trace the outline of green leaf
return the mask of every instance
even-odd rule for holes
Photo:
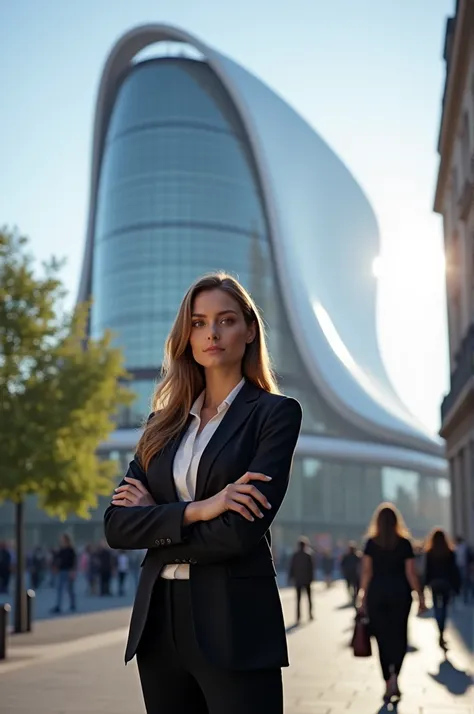
[[[0,433],[2,448],[0,471],[0,500],[18,501],[31,494],[37,494],[40,504],[49,514],[64,518],[73,513],[85,518],[97,504],[98,496],[111,493],[117,472],[117,463],[98,458],[97,449],[115,428],[114,418],[121,406],[130,404],[135,397],[124,384],[129,377],[124,368],[122,352],[111,345],[111,335],[107,333],[97,341],[87,337],[87,326],[90,304],[79,305],[69,314],[62,307],[66,292],[59,275],[63,263],[54,258],[43,265],[43,274],[39,276],[32,257],[28,252],[28,239],[16,232],[5,228],[0,230]]]

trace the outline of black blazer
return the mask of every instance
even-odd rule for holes
[[[288,658],[285,629],[272,554],[269,527],[280,507],[287,490],[294,451],[301,427],[302,413],[299,403],[293,399],[268,393],[246,382],[228,410],[202,455],[197,473],[196,500],[202,500],[214,495],[248,471],[261,472],[272,477],[270,482],[255,483],[272,505],[271,510],[263,509],[264,517],[251,522],[234,512],[227,512],[214,520],[183,527],[182,521],[186,503],[179,502],[173,479],[173,460],[185,430],[153,458],[145,474],[137,457],[130,463],[127,475],[141,480],[158,505],[142,507],[109,506],[105,513],[105,535],[109,546],[118,549],[147,549],[135,598],[125,656],[126,662],[134,657],[144,630],[153,590],[164,583],[157,577],[165,564],[190,563],[190,583],[196,636],[203,653],[215,666],[232,669],[253,669],[288,666]]]

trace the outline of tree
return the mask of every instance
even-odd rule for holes
[[[35,271],[35,262],[27,250],[28,240],[16,231],[1,229],[0,234],[0,500],[14,501],[16,509],[17,564],[15,630],[24,632],[26,615],[26,594],[24,585],[23,504],[26,496],[33,494],[38,497],[40,506],[50,514],[64,519],[73,513],[85,518],[97,504],[99,495],[110,493],[116,472],[116,463],[98,458],[97,449],[115,427],[114,419],[120,406],[134,401],[124,382],[127,378],[120,350],[112,346],[110,332],[98,339],[91,339],[87,334],[90,305],[83,304],[68,312],[62,308],[66,293],[59,276],[62,263],[53,258],[43,265],[42,276]]]

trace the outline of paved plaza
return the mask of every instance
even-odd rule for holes
[[[98,712],[102,714],[126,714],[143,711],[135,662],[123,667],[123,654],[129,608],[118,608],[114,610],[38,622],[33,633],[10,637],[9,659],[0,664],[0,714],[87,714]],[[315,587],[315,622],[293,628],[294,602],[292,590],[282,590],[290,647],[291,667],[284,671],[286,714],[381,714],[386,711],[380,700],[383,688],[376,657],[365,660],[355,660],[348,645],[352,630],[353,610],[347,606],[345,589],[339,583],[328,590],[318,583]],[[412,617],[410,624],[410,649],[401,678],[403,699],[398,708],[399,714],[474,714],[474,687],[470,676],[474,668],[473,656],[469,650],[474,636],[473,612],[461,606],[455,614],[462,636],[454,627],[450,627],[448,660],[444,660],[438,647],[433,620],[429,617]]]

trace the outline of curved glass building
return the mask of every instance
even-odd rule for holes
[[[107,61],[100,84],[94,130],[89,221],[79,300],[93,298],[90,328],[93,337],[110,327],[123,349],[138,400],[122,414],[118,428],[103,451],[117,453],[125,465],[132,452],[160,370],[164,342],[184,292],[199,274],[220,268],[235,274],[253,295],[266,321],[271,352],[283,391],[298,398],[304,409],[303,431],[297,448],[291,487],[274,529],[277,550],[291,547],[300,532],[322,541],[361,537],[374,507],[384,498],[398,503],[413,531],[421,536],[435,523],[449,526],[449,485],[441,440],[431,434],[410,414],[393,389],[381,359],[376,332],[376,285],[371,266],[379,251],[378,227],[372,208],[356,181],[333,151],[291,107],[249,72],[180,29],[159,25],[136,28],[118,41]],[[179,43],[199,51],[199,59],[182,52],[141,61],[136,57],[145,48],[158,42]]]

